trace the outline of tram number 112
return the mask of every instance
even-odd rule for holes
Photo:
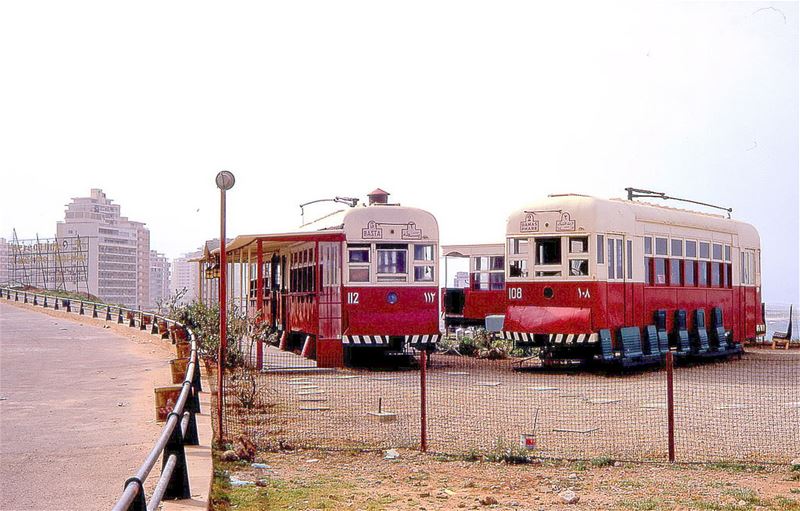
[[[359,304],[359,292],[348,292],[347,295],[347,303],[350,304]]]
[[[508,288],[508,298],[511,300],[518,300],[522,299],[522,288],[518,287],[512,287]]]

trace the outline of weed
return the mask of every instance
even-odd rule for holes
[[[614,460],[610,457],[606,456],[603,456],[592,459],[590,462],[591,465],[595,467],[600,467],[611,466],[614,464]]]

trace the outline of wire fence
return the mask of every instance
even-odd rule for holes
[[[516,357],[494,360],[450,353],[431,353],[425,372],[425,433],[429,452],[471,456],[527,448],[532,456],[565,459],[594,459],[603,457],[634,461],[667,461],[669,449],[668,430],[667,372],[664,367],[620,373],[526,368],[526,360]],[[292,448],[357,449],[420,448],[422,441],[422,388],[419,355],[409,368],[389,370],[321,369],[300,355],[268,345],[263,348],[263,370],[235,369],[225,376],[224,434],[230,440],[245,434],[262,449]],[[674,368],[674,433],[677,462],[743,462],[784,463],[800,455],[800,352],[752,348],[741,357],[691,365],[678,363]]]

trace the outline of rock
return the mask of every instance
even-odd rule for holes
[[[319,459],[308,459],[307,458],[306,463],[318,463],[319,461]]]
[[[481,498],[480,497],[479,501],[481,505],[486,506],[494,505],[498,504],[498,503],[497,499],[492,496],[485,496]]]
[[[264,463],[251,463],[251,467],[253,468],[262,469],[269,469],[272,468],[268,465]]]
[[[622,465],[622,463],[618,461],[614,461],[613,464],[614,467],[621,467]]]
[[[394,449],[390,449],[384,452],[384,460],[392,460],[400,458],[400,455],[398,451]]]
[[[464,484],[464,488],[473,488],[477,485],[472,481],[469,481]]]
[[[579,495],[577,495],[574,491],[570,490],[566,490],[558,494],[562,501],[567,504],[576,504],[580,499]]]
[[[577,473],[572,473],[567,477],[570,479],[577,479],[578,477]]]
[[[234,450],[228,450],[224,452],[223,453],[220,458],[223,461],[230,462],[234,462],[239,460],[239,457]]]
[[[740,507],[745,507],[747,505],[746,501],[742,500],[740,500],[737,502],[737,506]]]
[[[800,457],[793,459],[790,463],[793,469],[798,470],[800,470]]]
[[[255,485],[259,487],[264,487],[268,486],[268,480],[266,479],[261,478],[256,480]]]

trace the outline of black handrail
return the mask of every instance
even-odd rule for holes
[[[98,318],[98,309],[105,310],[105,321],[114,321],[111,311],[116,310],[116,322],[123,324],[123,311],[128,318],[130,327],[135,327],[138,314],[139,329],[146,330],[146,318],[153,322],[151,334],[158,334],[157,322],[165,322],[168,332],[171,326],[186,330],[191,346],[189,361],[179,397],[168,417],[155,444],[135,475],[125,481],[122,495],[112,509],[116,511],[152,511],[157,509],[163,499],[187,499],[191,496],[184,445],[198,445],[196,414],[200,412],[199,395],[201,388],[196,338],[193,331],[184,324],[158,314],[145,312],[141,310],[101,303],[17,290],[0,286],[0,296],[10,300],[20,301],[20,293],[24,303],[40,304],[39,298],[43,307],[49,307],[48,298],[53,299],[53,309],[58,311],[60,303],[66,312],[72,312],[72,302],[79,302],[78,315],[84,315],[86,306],[91,306],[93,318]],[[162,471],[148,504],[145,497],[144,483],[160,456],[162,460]]]

